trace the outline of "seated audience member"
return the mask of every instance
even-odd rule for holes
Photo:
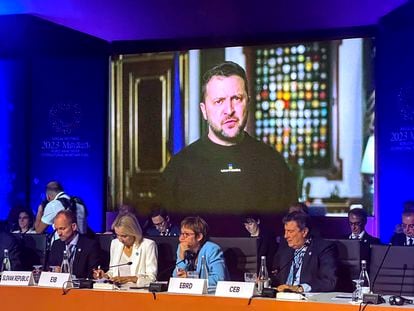
[[[293,212],[284,217],[283,221],[285,232],[286,246],[280,246],[275,256],[273,267],[275,268],[272,272],[272,284],[277,287],[277,291],[310,292],[326,292],[334,290],[337,282],[337,262],[336,264],[337,250],[335,244],[319,238],[312,238],[310,233],[309,216],[301,212]]]
[[[34,216],[32,211],[28,209],[24,209],[24,210],[19,211],[17,224],[19,228],[11,232],[16,233],[29,234],[36,233],[35,229],[33,228],[34,220]]]
[[[402,228],[403,232],[399,233],[396,233],[392,236],[391,241],[392,245],[401,246],[414,246],[414,210],[413,210],[408,209],[403,211],[402,216]]]
[[[348,239],[352,239],[359,240],[370,245],[373,244],[380,244],[380,240],[377,238],[370,235],[365,231],[365,227],[367,222],[367,215],[366,211],[362,208],[352,208],[348,213],[348,219],[351,233],[343,238]]]
[[[297,212],[302,212],[309,215],[309,210],[308,206],[304,203],[300,202],[295,202],[289,206],[288,213]]]
[[[16,271],[22,270],[22,266],[20,258],[21,255],[19,246],[15,238],[11,233],[1,230],[0,231],[0,269],[4,258],[4,250],[7,249],[8,251],[11,266],[11,270]]]
[[[403,212],[407,212],[410,211],[414,212],[414,201],[405,201],[403,207]],[[395,226],[394,233],[403,233],[403,231],[402,224],[398,224]]]
[[[101,264],[100,249],[98,242],[83,235],[79,234],[76,222],[76,218],[70,210],[63,210],[58,212],[54,220],[54,226],[59,237],[59,239],[54,241],[49,256],[49,266],[60,266],[63,259],[63,251],[66,250],[68,255],[69,263],[72,269],[72,274],[79,278],[91,278],[93,275],[93,269],[96,269]]]
[[[269,231],[264,228],[261,224],[260,217],[257,215],[248,215],[243,217],[243,221],[245,228],[249,233],[251,237],[257,238],[257,245],[258,271],[260,267],[260,260],[261,256],[266,256],[266,260],[268,271],[272,271],[271,270],[273,259],[277,249],[276,237]]]
[[[220,246],[208,240],[208,225],[202,218],[197,216],[198,217],[186,217],[181,223],[181,231],[179,239],[179,244],[177,250],[177,267],[173,273],[173,277],[187,277],[187,271],[194,271],[201,272],[201,259],[203,255],[205,257],[209,275],[208,282],[208,286],[216,286],[218,281],[227,280],[229,279],[229,274],[225,262],[223,253]]]
[[[152,226],[147,231],[147,236],[180,236],[180,230],[177,225],[171,223],[170,218],[166,210],[162,208],[158,207],[152,210],[150,217],[151,217]]]
[[[157,272],[157,247],[154,241],[149,239],[143,238],[142,230],[138,221],[134,215],[128,213],[123,215],[119,215],[115,220],[112,227],[115,231],[117,238],[111,242],[110,253],[110,269],[105,273],[99,269],[94,271],[94,278],[108,278],[112,281],[119,284],[134,283],[140,286],[144,286],[156,280]]]

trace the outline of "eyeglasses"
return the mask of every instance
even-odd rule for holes
[[[193,233],[181,232],[180,235],[181,236],[185,238],[189,237],[190,236],[195,235],[195,233]]]
[[[358,226],[358,227],[362,226],[362,222],[349,222],[349,225],[352,226]]]
[[[414,228],[414,224],[402,224],[402,228],[405,229],[413,230]]]

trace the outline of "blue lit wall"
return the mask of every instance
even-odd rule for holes
[[[45,186],[49,180],[59,180],[69,194],[77,195],[85,200],[89,211],[89,223],[94,230],[101,231],[103,227],[106,191],[107,129],[109,60],[106,42],[29,15],[0,16],[0,205],[0,219],[6,218],[12,205],[24,205],[36,211],[38,206],[44,195]],[[14,36],[9,36],[12,29]]]
[[[81,197],[85,201],[90,214],[88,220],[94,230],[101,231],[105,208],[105,193],[106,129],[108,100],[107,96],[108,62],[107,58],[69,57],[58,58],[54,57],[46,58],[42,57],[33,61],[32,72],[32,103],[33,107],[31,115],[31,169],[30,176],[31,202],[32,206],[37,206],[44,194],[46,184],[51,180],[57,180],[62,183],[67,193]]]
[[[381,21],[379,30],[377,50],[377,108],[376,112],[377,144],[377,195],[379,212],[379,227],[382,241],[388,242],[396,224],[401,223],[401,213],[404,201],[414,200],[414,74],[414,19],[414,3],[411,2]]]
[[[9,198],[11,191],[12,172],[10,170],[10,144],[11,146],[10,127],[11,112],[14,85],[12,72],[14,68],[12,61],[0,60],[0,207],[7,207],[10,205]],[[8,213],[8,208],[0,208],[0,219],[6,218]]]

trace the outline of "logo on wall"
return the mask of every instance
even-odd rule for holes
[[[397,95],[398,100],[399,104],[400,119],[403,121],[412,122],[414,121],[414,86],[410,84],[400,88]]]
[[[56,134],[72,135],[75,130],[80,129],[81,117],[81,111],[80,106],[76,103],[67,101],[65,102],[59,102],[52,106],[49,112],[49,123]]]

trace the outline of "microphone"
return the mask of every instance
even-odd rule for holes
[[[46,233],[46,238],[45,255],[43,267],[43,271],[47,271],[49,263],[49,255],[51,250],[52,240],[57,230],[56,227],[51,233],[47,234]]]
[[[373,294],[369,293],[370,294],[363,294],[363,303],[380,304],[386,301],[378,294]],[[380,271],[382,269],[383,265],[393,243],[389,243],[377,271],[373,280],[371,288],[372,292],[373,292],[375,284],[376,281]]]
[[[188,270],[190,271],[194,271],[196,270],[195,261],[197,256],[198,255],[190,250],[186,250],[184,253],[184,260],[187,262],[188,266]]]
[[[407,268],[407,264],[404,264],[403,267],[403,273],[401,285],[400,290],[400,295],[398,296],[391,296],[389,299],[389,303],[392,305],[402,305],[406,303],[409,304],[413,304],[413,300],[402,297],[402,293],[405,277],[406,272]]]
[[[109,269],[122,266],[132,265],[132,262],[131,261],[126,263],[120,264],[109,266]]]
[[[392,245],[392,243],[389,243],[387,247],[386,251],[384,255],[377,271],[373,280],[371,288],[374,290],[375,283],[379,274],[379,273],[382,268],[386,258],[389,252]]]
[[[400,292],[399,296],[402,296],[402,292],[404,283],[405,276],[407,268],[407,264],[404,264],[403,267],[403,274],[401,283]]]

